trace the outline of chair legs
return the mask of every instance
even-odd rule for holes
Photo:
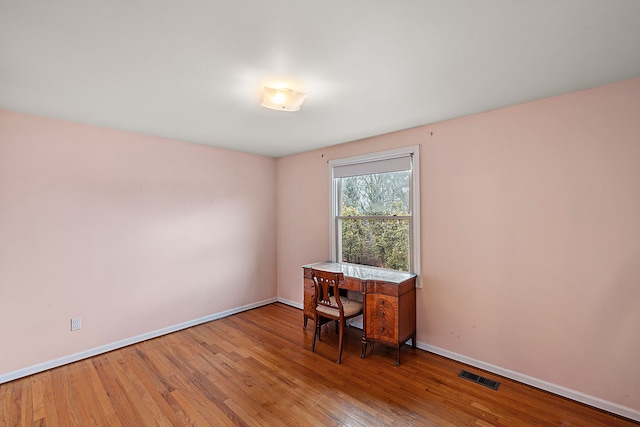
[[[316,339],[317,337],[319,341],[320,329],[320,325],[319,318],[317,315],[316,318],[314,322],[314,329],[312,343],[311,347],[311,351],[314,352],[315,348]]]
[[[343,344],[344,326],[344,322],[340,322],[336,320],[337,324],[338,322],[340,323],[339,328],[339,346],[338,353],[337,364],[341,364],[341,359]]]
[[[341,358],[343,345],[344,329],[344,322],[340,322],[339,320],[335,320],[336,324],[336,332],[339,336],[339,340],[338,357],[336,363],[341,364]],[[314,323],[315,323],[311,347],[311,351],[314,352],[315,348],[316,340],[321,342],[321,325],[320,316],[317,316]]]

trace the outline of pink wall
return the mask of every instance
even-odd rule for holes
[[[216,313],[276,297],[275,268],[276,161],[270,158],[43,118],[0,110],[0,344],[0,375]],[[82,330],[74,332],[69,331],[70,317],[82,316]]]
[[[634,418],[640,415],[640,175],[640,78],[615,84],[279,159],[278,164],[278,294],[281,299],[302,304],[301,264],[328,259],[328,201],[329,189],[327,160],[421,143],[422,289],[418,290],[418,340],[423,348],[437,349],[512,374],[518,378],[587,397],[582,400]]]
[[[418,291],[418,341],[421,346],[443,351],[591,397],[629,416],[639,415],[640,291],[640,78],[602,87],[275,160],[258,156],[37,117],[0,110],[0,343],[0,375],[198,318],[274,298],[277,261],[278,298],[296,304],[302,304],[301,264],[328,259],[328,160],[421,143],[423,288]],[[82,331],[69,332],[69,318],[82,316]]]

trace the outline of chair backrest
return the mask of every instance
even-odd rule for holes
[[[334,308],[338,308],[340,312],[343,312],[342,303],[341,298],[340,300],[338,288],[344,284],[344,274],[340,272],[340,273],[311,269],[313,279],[315,287],[315,304]],[[335,296],[334,300],[335,304],[332,305],[331,300],[331,296]]]

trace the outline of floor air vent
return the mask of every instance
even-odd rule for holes
[[[494,390],[497,390],[500,384],[499,382],[482,377],[464,370],[462,370],[458,376],[469,380]]]

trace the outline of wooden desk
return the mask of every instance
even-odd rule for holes
[[[416,349],[416,274],[349,263],[320,262],[303,266],[304,288],[304,297],[303,328],[306,328],[308,319],[314,319],[314,310],[313,299],[315,291],[310,268],[335,272],[342,272],[345,277],[345,289],[358,292],[362,295],[364,305],[363,312],[362,359],[366,356],[367,343],[377,342],[396,348],[396,365],[400,365],[400,347],[412,338],[412,347]]]

